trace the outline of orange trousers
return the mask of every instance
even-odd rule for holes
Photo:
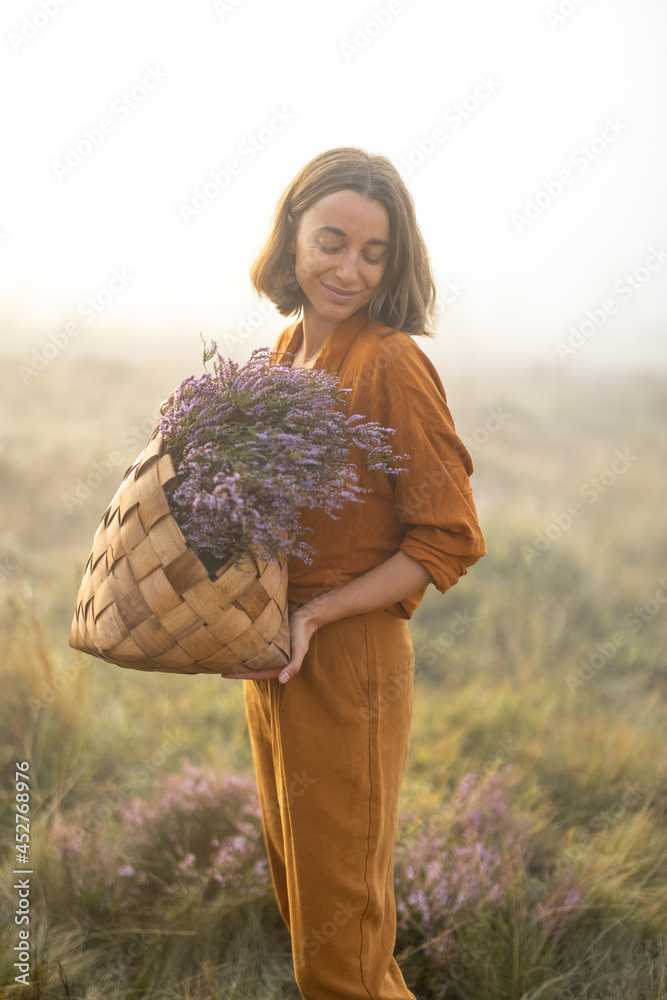
[[[305,1000],[413,1000],[393,956],[396,932],[393,866],[398,817],[398,799],[407,759],[412,708],[414,655],[407,622],[384,610],[329,623],[314,634],[300,672],[284,686],[276,679],[244,682],[246,708],[260,799],[265,840],[279,909],[291,934],[296,981]]]

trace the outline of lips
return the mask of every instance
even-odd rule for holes
[[[353,291],[344,291],[325,284],[323,286],[333,301],[341,303],[347,303],[359,292]]]

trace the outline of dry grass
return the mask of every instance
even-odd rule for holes
[[[534,371],[446,386],[459,431],[474,447],[476,495],[490,554],[444,598],[431,589],[412,623],[418,671],[411,760],[404,790],[404,812],[438,808],[464,774],[511,766],[519,776],[516,802],[531,818],[531,852],[525,876],[536,881],[572,867],[586,888],[586,906],[572,931],[552,940],[541,935],[519,893],[511,905],[454,928],[459,960],[434,970],[416,946],[405,954],[405,971],[419,997],[488,1000],[661,1000],[666,997],[665,958],[667,867],[664,724],[666,681],[667,605],[655,596],[667,582],[665,504],[665,377],[646,374],[593,379]],[[24,387],[7,361],[0,452],[0,495],[5,516],[0,534],[0,632],[6,685],[2,704],[3,840],[7,853],[0,885],[4,929],[0,973],[1,997],[177,1000],[294,996],[287,941],[269,897],[239,910],[224,942],[217,930],[188,909],[161,927],[128,927],[125,913],[103,920],[92,911],[72,921],[73,899],[49,840],[55,814],[117,806],[123,787],[143,796],[185,756],[196,763],[247,772],[252,766],[242,713],[241,686],[204,677],[144,676],[75,654],[66,646],[73,601],[96,524],[124,471],[148,438],[157,403],[185,373],[173,362],[134,372],[122,365],[62,360]],[[11,795],[15,760],[30,760],[33,785],[31,843],[35,867],[33,985],[27,989],[12,984],[11,952],[15,943]],[[105,461],[113,468],[79,505],[65,499]],[[508,415],[498,430],[483,435],[490,408]],[[566,511],[576,502],[582,512],[564,529]]]

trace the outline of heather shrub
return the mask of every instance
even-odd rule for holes
[[[254,781],[249,775],[217,773],[214,769],[201,769],[186,761],[181,773],[165,776],[149,801],[135,796],[120,814],[125,827],[128,861],[126,877],[137,884],[143,884],[144,877],[168,895],[198,887],[211,896],[221,889],[239,898],[263,896],[271,883],[262,837],[260,814]]]
[[[51,846],[57,861],[57,877],[54,887],[60,896],[70,900],[69,916],[76,912],[105,917],[127,910],[139,895],[139,886],[129,886],[120,873],[125,863],[122,831],[114,820],[97,821],[91,827],[84,812],[79,807],[67,815],[55,813],[51,833]]]
[[[491,770],[481,779],[471,772],[463,776],[448,802],[424,815],[407,817],[396,858],[396,892],[399,947],[411,952],[416,949],[434,969],[461,957],[462,940],[457,938],[458,927],[466,927],[465,938],[469,937],[471,927],[482,927],[491,912],[511,909],[522,919],[538,925],[541,935],[555,940],[579,909],[583,889],[568,870],[547,884],[529,876],[527,868],[530,856],[530,818],[511,800],[521,777],[509,766],[500,771]]]
[[[254,782],[249,776],[219,773],[197,767],[186,760],[180,773],[163,776],[147,799],[136,795],[107,822],[99,821],[83,835],[80,815],[55,818],[52,843],[74,896],[87,908],[100,914],[139,908],[144,914],[154,907],[162,913],[166,903],[184,902],[189,898],[212,900],[223,890],[227,901],[241,902],[266,895],[270,882]]]

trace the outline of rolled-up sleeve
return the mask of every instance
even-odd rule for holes
[[[427,356],[414,343],[411,348],[401,351],[383,380],[383,409],[387,426],[395,429],[392,444],[396,452],[408,456],[404,464],[407,470],[394,477],[395,510],[407,529],[399,549],[423,564],[432,577],[435,587],[444,594],[486,551],[469,480],[474,467],[470,455],[456,433],[440,377]]]

